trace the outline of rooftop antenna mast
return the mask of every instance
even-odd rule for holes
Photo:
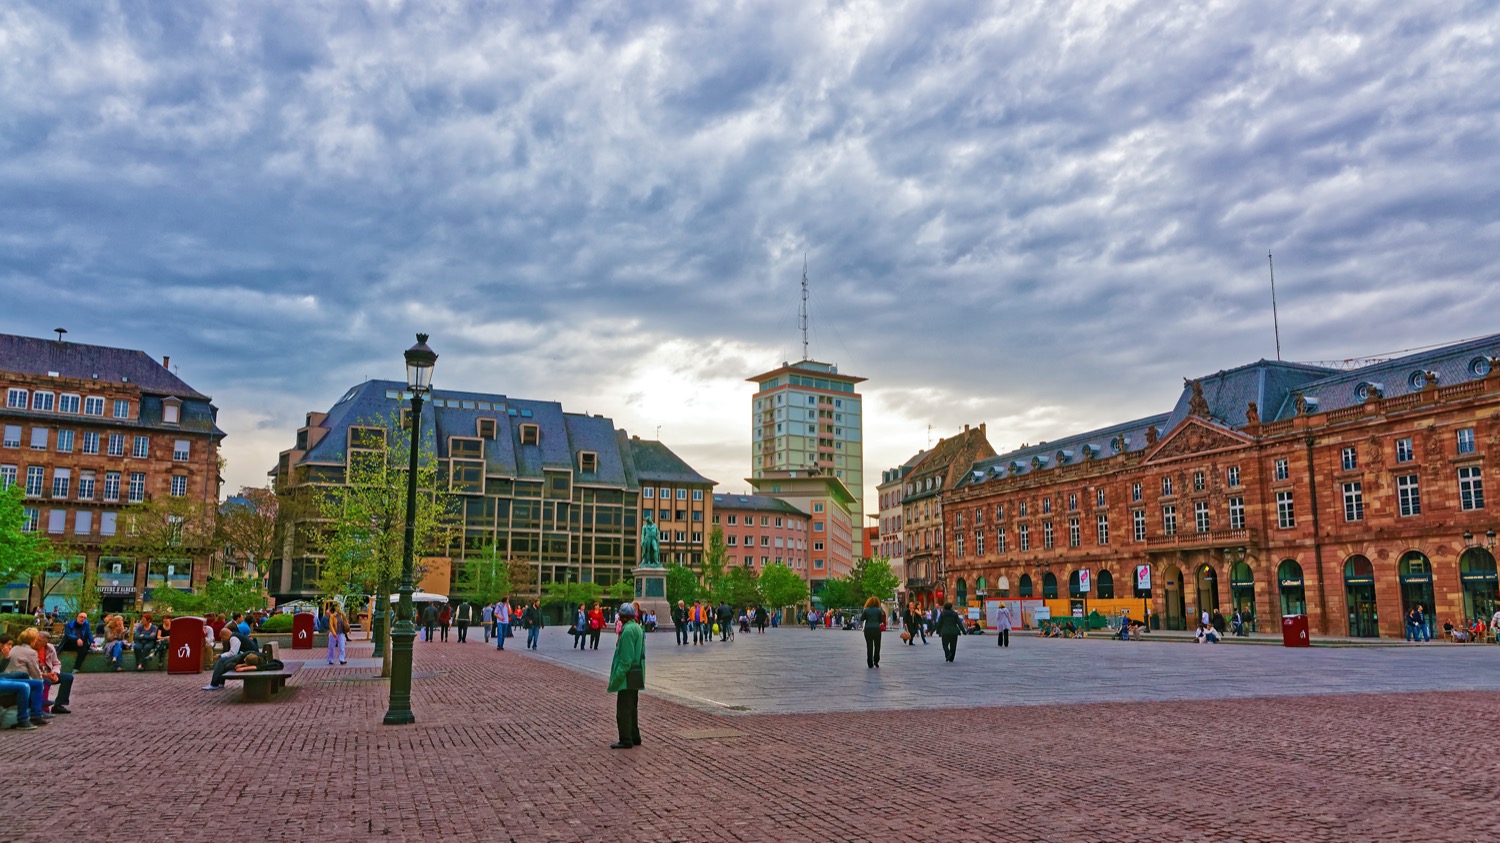
[[[1274,280],[1274,263],[1272,254],[1268,252],[1268,264],[1270,271],[1270,279],[1273,309],[1273,325],[1275,332],[1275,338],[1277,358],[1278,362],[1282,360],[1279,338],[1279,320],[1277,314],[1276,300]]]
[[[802,357],[804,361],[810,359],[808,352],[809,347],[808,332],[808,311],[809,285],[807,273],[807,257],[805,252],[804,257],[804,268],[801,285],[801,304],[799,313],[803,352]]]

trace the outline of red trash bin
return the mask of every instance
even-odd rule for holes
[[[310,649],[314,648],[315,624],[314,614],[305,612],[294,615],[293,624],[293,636],[292,649]]]
[[[175,617],[171,626],[167,664],[169,674],[193,674],[202,672],[205,643],[204,633],[205,621],[202,617]]]
[[[1306,614],[1283,615],[1283,643],[1285,647],[1310,647],[1310,639],[1308,633],[1308,622]]]

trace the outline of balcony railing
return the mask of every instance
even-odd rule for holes
[[[1226,529],[1204,532],[1180,532],[1171,536],[1160,536],[1148,537],[1147,544],[1151,548],[1167,548],[1196,549],[1213,547],[1253,545],[1257,543],[1256,531],[1249,529]]]

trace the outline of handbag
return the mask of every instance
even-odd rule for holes
[[[626,690],[638,691],[645,689],[644,665],[629,668],[625,673],[625,686]]]

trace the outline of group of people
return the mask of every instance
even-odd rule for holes
[[[10,634],[0,634],[0,692],[15,695],[17,714],[14,729],[26,731],[48,724],[55,715],[68,715],[74,674],[63,671],[57,647],[51,643],[49,633],[34,626],[23,630],[14,640]],[[52,687],[57,687],[56,699],[48,700]]]
[[[1487,635],[1500,627],[1500,609],[1491,617],[1488,626],[1483,617],[1477,616],[1465,626],[1461,619],[1457,624],[1450,620],[1443,624],[1444,631],[1455,643],[1483,643],[1486,639]],[[1408,615],[1408,640],[1412,640],[1410,636],[1412,620]],[[1430,640],[1429,634],[1424,640]],[[1426,630],[1425,624],[1421,629]]]
[[[739,610],[737,618],[734,608],[725,600],[716,605],[706,604],[701,600],[696,600],[689,607],[684,600],[679,600],[672,610],[676,645],[687,645],[690,637],[693,645],[710,643],[716,638],[721,641],[726,641],[733,637],[734,625],[738,624],[741,631],[748,633],[753,628],[762,634],[772,623],[771,613],[764,606],[746,607]]]

